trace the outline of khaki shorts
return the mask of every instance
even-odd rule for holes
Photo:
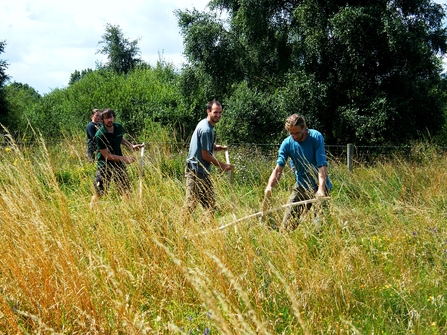
[[[216,206],[214,190],[210,174],[203,174],[187,168],[185,171],[186,183],[186,206],[190,212],[194,211],[198,203],[200,203],[204,209],[214,212]]]
[[[310,204],[299,205],[292,207],[287,207],[285,211],[282,223],[283,227],[286,228],[294,225],[296,223],[290,222],[293,220],[297,221],[303,212],[309,210],[312,206],[311,202]],[[308,200],[315,198],[315,194],[318,189],[311,190],[301,187],[300,188],[296,182],[289,198],[288,203],[292,203],[301,201]],[[326,195],[329,195],[330,191],[326,186]]]

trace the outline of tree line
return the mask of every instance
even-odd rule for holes
[[[161,58],[155,66],[141,61],[138,40],[128,39],[117,25],[107,24],[97,52],[107,55],[107,62],[92,69],[75,70],[68,79],[68,86],[41,96],[30,85],[8,81],[6,60],[0,60],[0,122],[17,136],[29,136],[37,128],[44,137],[53,138],[84,129],[92,108],[111,107],[117,111],[119,119],[134,136],[146,136],[149,129],[157,127],[169,128],[179,140],[188,138],[199,119],[205,117],[205,103],[215,97],[224,104],[224,119],[217,125],[219,141],[229,143],[274,143],[284,136],[283,125],[286,116],[293,113],[305,115],[309,126],[323,132],[327,144],[408,144],[415,140],[428,139],[444,146],[447,142],[446,111],[446,78],[443,72],[442,59],[447,49],[446,11],[441,5],[425,0],[403,1],[376,0],[371,1],[303,0],[298,1],[272,0],[245,1],[235,0],[211,0],[206,11],[179,10],[175,12],[184,42],[187,63],[179,70]],[[5,49],[7,40],[0,43],[0,55]]]

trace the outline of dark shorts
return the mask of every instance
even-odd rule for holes
[[[113,165],[109,164],[103,167],[98,167],[95,177],[94,185],[97,195],[101,196],[107,194],[110,183],[113,180],[116,186],[118,193],[121,195],[127,194],[131,192],[130,182],[126,168],[126,164],[117,164]]]

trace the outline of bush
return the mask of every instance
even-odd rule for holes
[[[16,90],[9,90],[7,95],[11,102],[16,103],[10,116],[16,120],[29,120],[31,126],[42,133],[45,138],[55,139],[60,138],[60,134],[75,134],[84,131],[92,109],[97,108],[111,108],[117,112],[117,119],[135,136],[143,132],[145,120],[148,119],[159,122],[164,125],[178,125],[179,119],[184,118],[186,114],[181,102],[182,101],[177,84],[178,75],[170,64],[159,63],[155,68],[144,67],[138,68],[126,75],[119,75],[114,72],[102,69],[86,73],[83,77],[65,89],[56,89],[39,99],[31,95],[32,103],[26,104],[27,100],[15,96]],[[23,133],[29,131],[27,121],[15,123],[11,120],[8,124],[12,127],[11,131]]]
[[[268,93],[249,88],[246,83],[242,83],[237,88],[232,96],[226,101],[224,111],[224,116],[218,125],[221,137],[220,141],[235,143],[274,143],[278,141],[281,135],[285,118],[285,113],[279,111],[276,107],[275,99]]]

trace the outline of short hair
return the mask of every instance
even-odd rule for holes
[[[290,127],[296,126],[300,126],[304,128],[306,128],[306,122],[303,116],[296,114],[291,114],[286,120],[285,125],[285,129],[289,131]]]
[[[92,110],[91,115],[92,116],[97,113],[99,112],[100,113],[102,112],[100,110],[95,108],[95,109]]]
[[[104,120],[105,117],[110,118],[111,116],[115,117],[116,116],[115,111],[109,108],[106,108],[102,110],[102,119]]]
[[[218,101],[215,99],[212,100],[207,103],[207,110],[211,110],[210,111],[212,110],[212,106],[215,104],[222,108],[222,104]]]

